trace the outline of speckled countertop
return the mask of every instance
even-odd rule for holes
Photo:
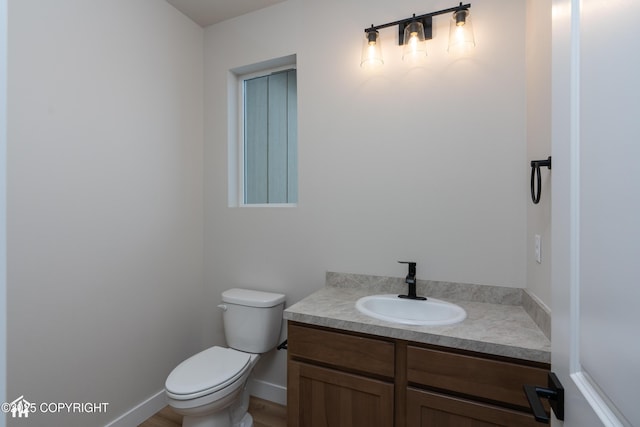
[[[370,283],[372,276],[363,276],[328,273],[326,286],[285,310],[284,318],[291,321],[374,335],[455,348],[545,363],[550,363],[550,341],[538,327],[514,295],[519,295],[520,289],[505,297],[494,298],[496,288],[500,292],[502,288],[458,284],[422,283],[418,282],[418,294],[453,302],[464,308],[468,317],[461,323],[444,326],[420,326],[402,325],[372,318],[361,313],[355,307],[356,301],[363,296],[387,293],[403,292],[403,284],[396,278],[373,278],[375,283]],[[489,299],[483,294],[492,294]]]

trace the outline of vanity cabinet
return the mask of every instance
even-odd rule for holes
[[[523,384],[545,384],[549,368],[547,364],[510,359],[387,338],[377,337],[308,325],[289,321],[288,329],[288,427],[322,427],[397,426],[478,427],[501,426],[534,427],[538,425],[531,414],[522,388]]]

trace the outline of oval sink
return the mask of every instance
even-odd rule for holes
[[[445,301],[429,298],[426,300],[413,300],[400,298],[394,294],[380,295],[367,296],[359,299],[356,303],[357,310],[366,315],[378,319],[402,324],[413,325],[448,325],[457,323],[463,321],[466,317],[466,312],[462,307]]]

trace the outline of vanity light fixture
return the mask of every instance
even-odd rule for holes
[[[450,35],[448,52],[463,50],[475,46],[475,42],[469,10],[471,4],[461,4],[458,6],[442,10],[408,18],[380,25],[365,28],[365,37],[361,60],[361,67],[375,67],[383,64],[382,54],[378,30],[398,25],[399,45],[404,46],[402,60],[418,60],[427,56],[426,41],[432,39],[432,20],[434,16],[451,13]]]

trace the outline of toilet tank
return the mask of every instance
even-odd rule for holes
[[[222,293],[223,319],[226,340],[229,347],[242,351],[252,353],[265,353],[276,346],[280,335],[285,299],[285,295],[275,293],[235,288],[227,290]]]

